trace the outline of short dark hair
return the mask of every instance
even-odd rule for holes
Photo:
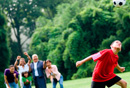
[[[26,71],[24,72],[22,72],[22,77],[26,77],[23,75],[26,73],[28,73],[28,77],[31,75],[30,72]]]
[[[10,65],[9,68],[14,67],[14,65]]]
[[[51,63],[51,60],[47,59],[49,60],[46,60],[46,63],[49,62]]]

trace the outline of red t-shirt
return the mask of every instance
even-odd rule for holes
[[[97,63],[94,69],[93,76],[92,80],[95,82],[104,82],[109,80],[115,77],[116,75],[114,73],[114,68],[117,66],[119,57],[117,56],[119,55],[115,55],[111,49],[106,49],[104,50],[103,50],[95,54],[91,55],[94,61],[97,61]]]

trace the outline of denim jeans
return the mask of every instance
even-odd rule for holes
[[[29,83],[28,85],[24,85],[23,88],[31,88],[31,85]]]
[[[18,83],[17,85],[14,81],[13,83],[9,83],[10,88],[19,88],[18,85]],[[6,83],[6,88],[8,88],[7,84]]]
[[[63,76],[61,74],[59,82],[60,86],[60,88],[64,88],[63,85]],[[53,79],[53,88],[56,88],[57,82],[58,81]]]

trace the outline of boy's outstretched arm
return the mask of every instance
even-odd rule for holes
[[[79,67],[80,66],[84,63],[90,60],[92,60],[92,56],[90,56],[80,61],[77,61],[76,63],[76,67]]]
[[[120,67],[118,63],[116,67],[120,72],[124,72],[125,71],[125,67]]]

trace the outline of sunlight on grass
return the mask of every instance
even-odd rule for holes
[[[89,77],[87,78],[85,78],[73,80],[64,81],[64,88],[91,88],[91,79],[93,78]],[[128,86],[126,87],[129,88],[130,88],[130,83],[129,85],[130,79],[130,72],[124,72],[126,73],[122,73],[116,74],[119,76],[126,81],[127,81]],[[48,83],[47,86],[47,88],[52,88],[52,84]],[[110,88],[121,88],[119,86],[115,85]],[[57,88],[60,88],[59,83],[57,84]],[[36,88],[34,87],[33,87],[31,88]]]

